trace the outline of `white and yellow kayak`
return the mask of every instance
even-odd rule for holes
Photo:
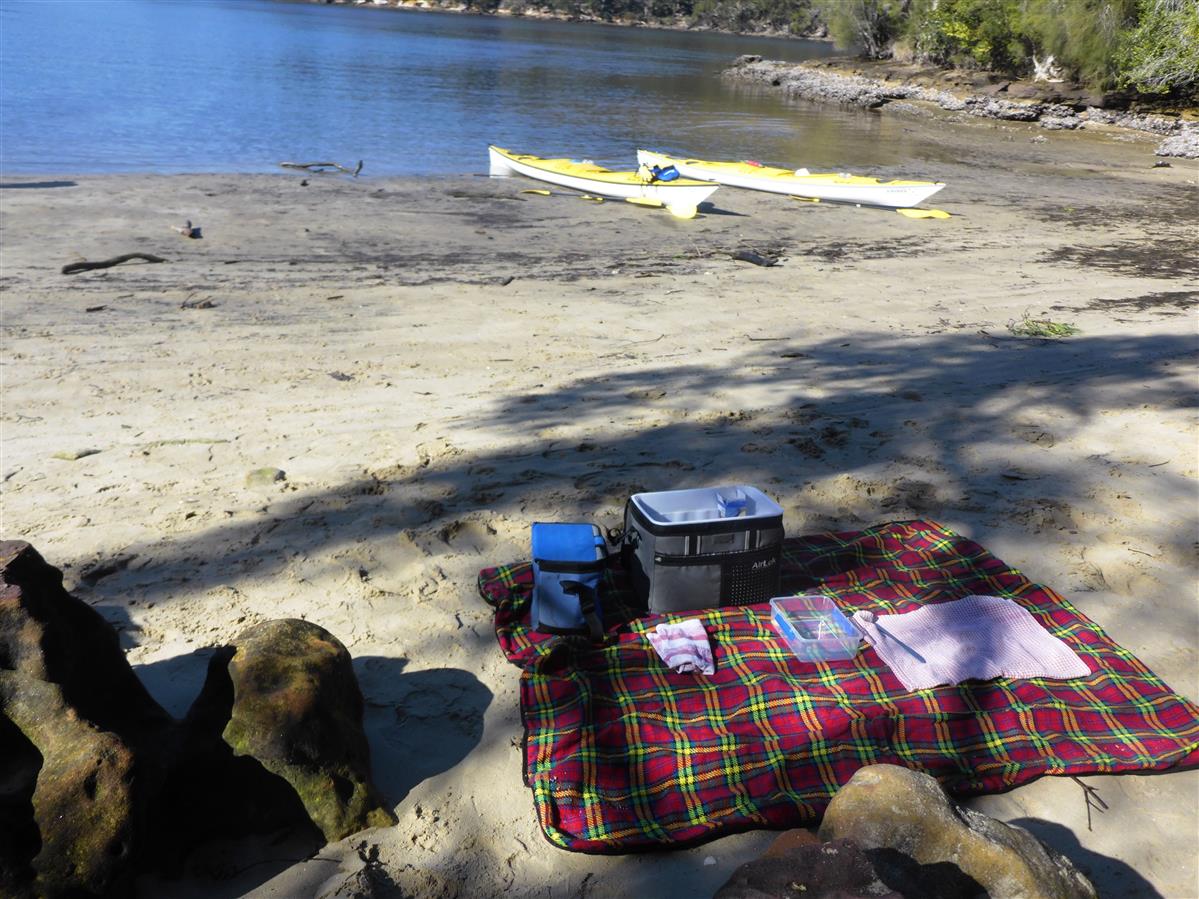
[[[897,208],[909,208],[926,200],[945,186],[943,182],[899,180],[884,181],[874,178],[841,173],[809,173],[806,169],[792,170],[772,167],[750,162],[715,162],[678,157],[645,150],[637,150],[639,164],[647,166],[674,166],[683,177],[725,185],[838,202]]]
[[[547,159],[490,146],[490,173],[494,176],[507,176],[517,174],[549,183],[606,197],[649,202],[663,206],[674,215],[685,218],[694,216],[698,206],[720,187],[707,181],[681,178],[671,181],[659,181],[635,171],[612,171],[588,161],[581,162],[568,159]]]

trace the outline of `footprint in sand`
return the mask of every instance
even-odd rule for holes
[[[480,554],[490,549],[495,544],[497,532],[492,525],[469,519],[451,521],[438,530],[438,537],[454,551]]]

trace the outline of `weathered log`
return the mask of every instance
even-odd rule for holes
[[[305,170],[316,173],[320,173],[328,169],[334,169],[355,177],[360,173],[363,167],[363,161],[359,160],[355,168],[351,169],[334,162],[315,162],[305,163],[283,162],[279,163],[280,167]]]
[[[135,259],[140,259],[150,263],[164,263],[165,259],[151,254],[135,252],[121,255],[105,260],[92,262],[86,261],[67,264],[62,267],[62,274],[72,274],[80,272],[111,267]]]
[[[767,256],[748,249],[739,249],[731,254],[732,258],[735,260],[748,262],[760,266],[775,266],[778,262],[778,257]]]

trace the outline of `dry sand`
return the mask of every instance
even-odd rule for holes
[[[516,670],[500,656],[474,583],[479,567],[526,557],[529,522],[540,518],[615,523],[630,491],[729,482],[753,482],[780,499],[791,534],[929,516],[973,537],[1035,580],[1055,586],[1185,696],[1197,701],[1196,506],[1197,171],[1193,162],[1153,169],[1152,136],[1053,134],[1013,123],[916,124],[941,151],[922,173],[950,182],[934,203],[955,215],[939,222],[724,189],[704,216],[688,222],[628,204],[520,194],[529,183],[468,176],[437,180],[235,175],[8,178],[3,186],[3,534],[28,540],[120,631],[130,660],[162,703],[181,716],[199,688],[209,650],[258,620],[299,615],[330,629],[352,652],[365,695],[376,778],[401,822],[327,847],[298,865],[286,846],[269,847],[265,864],[233,846],[199,855],[186,882],[145,884],[145,896],[347,896],[380,874],[360,859],[376,845],[388,879],[417,896],[705,896],[774,837],[766,832],[729,837],[689,851],[624,857],[570,855],[543,842],[521,774]],[[1107,897],[1195,897],[1199,772],[1086,778],[1109,807],[1088,817],[1080,785],[1052,777],[972,805],[1021,824],[1074,858]],[[1013,337],[1006,326],[1028,314],[1076,324],[1081,334],[1058,342]],[[137,250],[169,259],[65,277],[62,264]],[[746,246],[783,255],[772,269],[732,261],[728,252]],[[263,466],[285,470],[286,481],[251,489],[246,474]],[[191,218],[204,237],[189,241],[170,230]]]

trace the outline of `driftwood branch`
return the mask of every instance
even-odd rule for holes
[[[730,254],[733,259],[748,262],[760,266],[770,267],[776,265],[779,261],[777,257],[764,255],[752,250],[742,248]]]
[[[318,174],[333,169],[357,177],[363,167],[363,161],[359,160],[355,168],[351,169],[334,162],[314,162],[306,163],[284,162],[279,163],[280,167],[304,170]]]
[[[62,274],[72,274],[91,270],[111,267],[135,259],[141,259],[148,263],[162,263],[167,261],[162,258],[151,254],[134,252],[117,256],[106,260],[90,262],[87,261],[67,264],[62,267]]]

